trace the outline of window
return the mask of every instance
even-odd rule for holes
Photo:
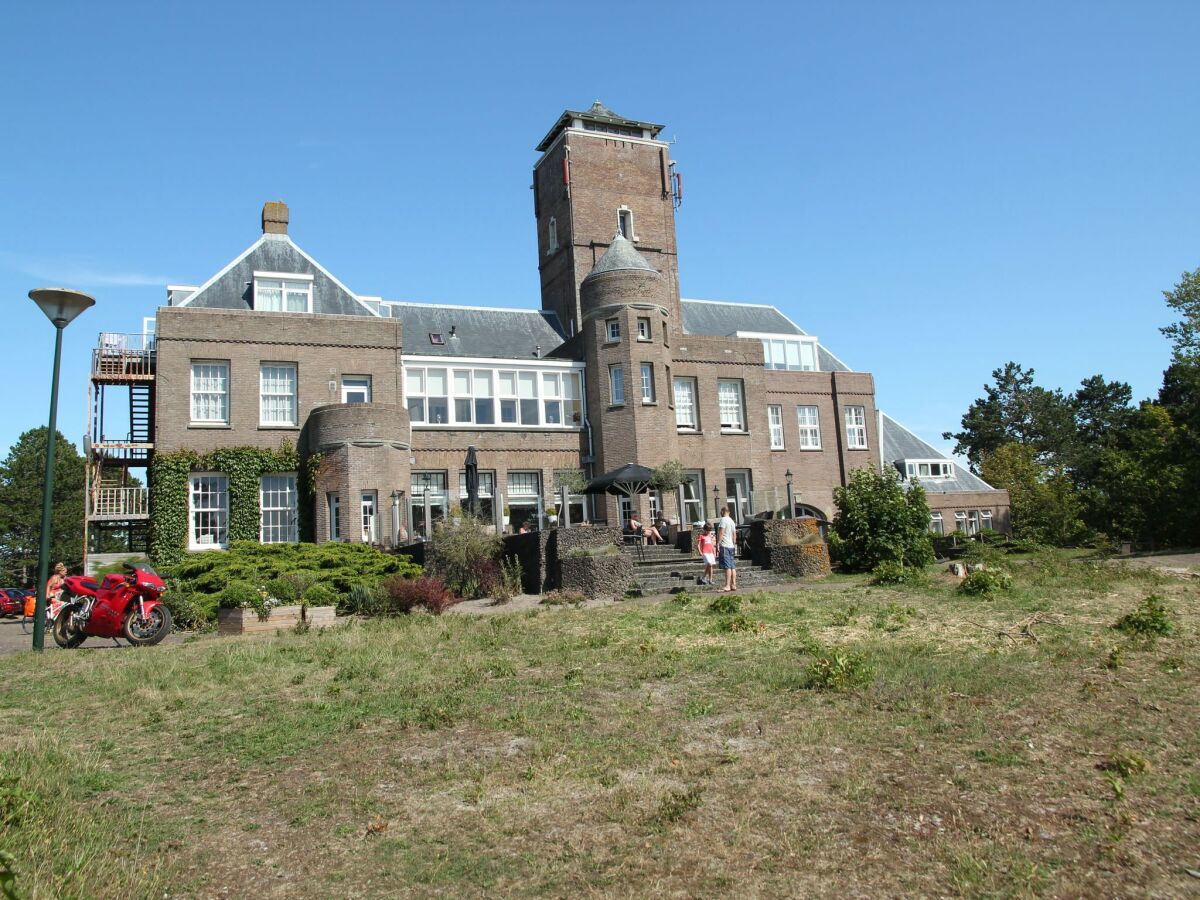
[[[705,499],[703,470],[690,470],[684,472],[683,480],[681,484],[685,521],[692,524],[706,520],[704,504]]]
[[[642,402],[645,404],[650,404],[655,402],[655,392],[653,372],[653,365],[650,363],[642,363],[640,366]]]
[[[982,530],[993,530],[992,517],[992,510],[984,510],[980,512],[980,526]]]
[[[620,340],[620,321],[617,319],[610,319],[606,321],[606,333],[608,342],[615,342]]]
[[[846,406],[844,410],[846,425],[847,447],[851,449],[867,449],[867,435],[865,421],[865,408],[861,406]]]
[[[377,496],[376,491],[364,491],[361,495],[361,533],[363,543],[378,543]]]
[[[956,531],[963,533],[967,533],[967,513],[964,511],[955,511]]]
[[[954,476],[954,466],[952,462],[944,461],[929,460],[927,461],[906,461],[904,472],[909,477],[923,477],[942,478]]]
[[[540,494],[540,472],[534,471],[514,471],[507,474],[508,495],[510,500],[525,501],[538,498]]]
[[[190,476],[190,550],[220,549],[228,546],[229,501],[228,482],[226,475],[198,473]]]
[[[484,426],[578,427],[582,421],[583,406],[581,372],[577,370],[527,371],[495,368],[449,369],[438,367],[405,366],[405,393],[410,422],[415,425]]]
[[[633,213],[628,207],[621,207],[618,211],[618,233],[626,239],[630,241],[636,240],[633,224]]]
[[[298,423],[297,408],[297,366],[293,363],[262,363],[260,367],[260,424],[294,426]]]
[[[428,333],[430,344],[434,346],[444,346],[445,342],[443,333]]]
[[[330,493],[327,495],[329,524],[329,539],[332,541],[340,541],[342,537],[340,511],[340,499],[338,493]]]
[[[229,378],[229,363],[225,361],[193,361],[191,373],[191,421],[195,423],[216,424],[229,424],[229,402],[228,398]]]
[[[254,309],[258,311],[275,311],[301,313],[312,313],[313,276],[301,274],[267,273],[254,272]]]
[[[718,396],[720,415],[720,426],[723,431],[745,431],[745,424],[743,400],[743,390],[741,380],[723,379],[718,381]]]
[[[427,472],[412,472],[410,478],[410,519],[413,535],[428,539],[432,538],[434,523],[445,518],[449,501],[447,489],[447,476],[445,471],[429,471]]]
[[[817,367],[816,351],[817,343],[816,339],[803,339],[765,338],[760,338],[764,352],[764,364],[767,369],[797,371],[815,371]]]
[[[371,402],[371,376],[345,375],[342,379],[342,403],[366,403]]]
[[[944,529],[943,514],[940,512],[932,512],[930,520],[929,529],[932,533],[940,536],[944,534]]]
[[[557,222],[555,217],[550,217],[548,225],[547,248],[547,255],[551,255],[557,251],[559,247],[558,240]]]
[[[696,382],[694,378],[681,377],[674,379],[674,396],[677,427],[681,429],[698,429],[696,414]]]
[[[821,450],[821,443],[818,406],[797,406],[797,417],[799,429],[799,447],[803,450]]]
[[[637,339],[640,341],[652,341],[651,326],[651,321],[649,318],[639,317],[637,320]]]
[[[971,535],[978,534],[980,527],[980,518],[978,510],[972,510],[968,512],[968,522],[967,533]]]
[[[770,448],[774,450],[781,450],[785,448],[783,423],[782,406],[778,405],[768,405],[768,413],[770,440]]]
[[[619,365],[610,366],[610,401],[611,405],[621,405],[625,402],[623,378],[623,368]]]
[[[478,486],[479,514],[482,519],[489,520],[493,518],[494,510],[493,506],[495,475],[492,471],[478,471]],[[460,471],[458,477],[459,497],[462,503],[464,511],[468,511],[466,505],[468,497],[465,471]]]
[[[260,543],[296,543],[298,539],[298,507],[296,477],[295,473],[263,475],[260,480],[260,504],[261,514]]]

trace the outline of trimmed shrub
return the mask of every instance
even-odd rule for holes
[[[339,602],[339,595],[327,586],[321,583],[315,583],[303,592],[302,599],[304,604],[311,607],[326,606],[336,606]]]
[[[925,575],[922,569],[906,566],[901,563],[892,561],[886,561],[876,566],[872,571],[870,583],[874,585],[918,585],[925,582]]]
[[[189,590],[171,585],[161,598],[171,613],[175,629],[201,632],[211,630],[215,624],[217,612],[217,596],[201,595]]]
[[[385,580],[381,586],[387,598],[385,614],[394,615],[407,614],[418,608],[423,608],[438,616],[458,601],[440,577],[427,575],[414,579],[394,576]]]
[[[295,604],[300,598],[300,594],[293,582],[285,577],[270,579],[263,587],[270,596],[280,601],[281,605]]]
[[[985,569],[968,574],[958,586],[958,592],[966,595],[985,596],[990,596],[1010,590],[1012,583],[1011,576],[1005,572],[993,569]]]

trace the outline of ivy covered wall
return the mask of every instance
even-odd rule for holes
[[[319,454],[301,458],[294,446],[285,444],[276,450],[248,447],[219,448],[206,454],[184,451],[156,454],[150,465],[151,495],[151,557],[158,565],[176,562],[187,552],[189,529],[189,475],[195,471],[216,472],[227,476],[229,492],[228,541],[258,541],[260,521],[260,478],[264,475],[287,472],[297,472],[298,529],[301,541],[313,541],[313,486],[322,461]]]

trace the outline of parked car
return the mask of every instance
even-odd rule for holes
[[[21,618],[23,614],[25,599],[32,592],[16,588],[0,589],[0,617]]]

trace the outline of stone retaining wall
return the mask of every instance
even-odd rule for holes
[[[503,553],[506,558],[514,557],[521,563],[523,588],[524,593],[535,594],[561,587],[560,560],[572,550],[596,548],[611,544],[619,547],[623,541],[620,529],[606,526],[583,526],[566,529],[550,529],[546,531],[505,536],[503,540]]]
[[[591,599],[602,597],[623,597],[633,581],[633,567],[631,559],[626,555],[618,553],[592,556],[565,557],[559,561],[561,588],[565,591],[576,591]]]
[[[752,523],[747,543],[754,564],[770,568],[782,574],[794,576],[827,575],[831,570],[831,563],[827,544],[821,537],[818,520],[809,516],[793,519],[758,520]]]

